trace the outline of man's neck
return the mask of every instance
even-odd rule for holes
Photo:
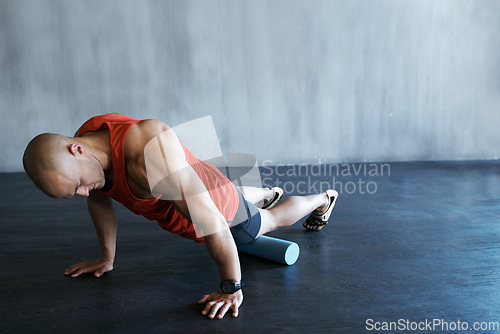
[[[112,164],[110,142],[110,136],[108,130],[100,130],[98,131],[93,131],[85,133],[82,137],[78,137],[77,139],[82,142],[85,146],[88,154],[96,158],[100,162],[102,166],[104,171],[112,169]]]

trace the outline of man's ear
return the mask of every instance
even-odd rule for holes
[[[81,144],[72,143],[68,148],[68,149],[72,155],[76,156],[78,155],[82,155],[86,152]]]

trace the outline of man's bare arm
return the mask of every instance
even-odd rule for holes
[[[94,276],[99,277],[104,273],[112,270],[115,256],[117,228],[116,218],[111,199],[95,190],[90,193],[87,201],[88,209],[95,227],[98,238],[101,248],[101,257],[96,260],[76,264],[66,270],[64,275],[70,275],[76,277],[84,273],[94,273]]]
[[[215,205],[204,185],[195,172],[191,167],[185,166],[183,170],[183,176],[181,177],[182,191],[186,196],[186,202],[192,222],[202,229],[207,249],[217,265],[221,281],[228,280],[241,281],[241,272],[239,259],[235,242],[224,217]],[[243,300],[243,292],[240,290],[233,294],[225,294],[222,290],[205,296],[198,302],[207,304],[201,314],[207,315],[211,318],[222,318],[228,310],[232,310],[233,317],[238,317],[238,309]]]
[[[236,246],[224,216],[215,205],[207,189],[192,167],[188,163],[179,140],[171,130],[167,130],[152,139],[159,142],[160,154],[145,157],[149,170],[155,170],[159,173],[164,172],[165,176],[162,180],[161,187],[157,188],[158,192],[162,194],[164,199],[172,201],[177,208],[195,224],[196,228],[202,230],[208,251],[217,264],[221,280],[241,281],[241,273],[239,259]],[[233,312],[233,316],[237,316],[239,307],[244,299],[241,290],[233,294],[226,294],[221,291],[205,296],[199,302],[207,304],[203,312],[213,319],[216,315],[221,319],[230,308]]]

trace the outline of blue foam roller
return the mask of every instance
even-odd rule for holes
[[[238,246],[238,250],[241,252],[271,260],[277,262],[289,265],[293,265],[298,259],[300,251],[298,244],[293,242],[292,242],[263,235],[249,243]]]

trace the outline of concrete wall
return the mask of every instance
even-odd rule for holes
[[[0,0],[0,171],[22,170],[21,159],[26,143],[39,132],[55,132],[71,135],[83,121],[95,114],[119,112],[142,118],[158,118],[173,126],[205,115],[212,115],[225,152],[253,153],[261,162],[269,158],[277,163],[326,161],[337,162],[496,158],[500,144],[500,37],[500,2],[493,0],[251,0],[110,1],[94,0],[78,1]]]

